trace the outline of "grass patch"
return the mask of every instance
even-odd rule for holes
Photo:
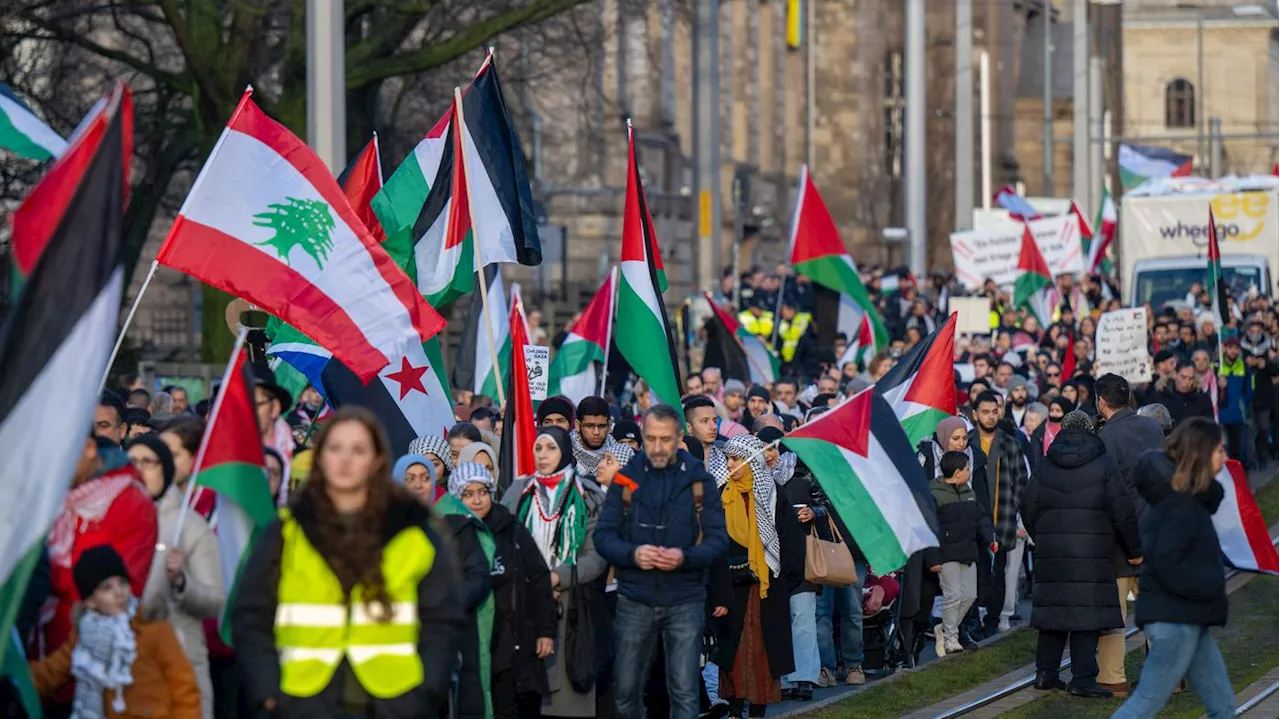
[[[1277,478],[1273,477],[1254,492],[1257,501],[1261,512],[1268,526],[1274,525],[1277,521],[1277,517],[1280,512],[1280,493],[1277,486]]]
[[[956,657],[935,662],[918,671],[906,673],[892,680],[870,687],[847,700],[805,715],[818,719],[847,719],[869,717],[896,717],[941,701],[1024,666],[1034,654],[1037,632],[1022,629],[992,644]]]

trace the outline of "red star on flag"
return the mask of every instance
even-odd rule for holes
[[[403,357],[400,371],[386,375],[386,379],[400,384],[400,399],[404,399],[412,389],[428,395],[421,378],[428,370],[430,366],[413,367],[409,362],[407,357]]]

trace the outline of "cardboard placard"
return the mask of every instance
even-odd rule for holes
[[[949,299],[948,309],[957,314],[956,329],[957,335],[979,335],[986,336],[991,334],[990,311],[990,300],[985,297],[953,297]]]
[[[549,375],[549,347],[536,345],[525,345],[524,350],[524,356],[527,374],[530,397],[532,401],[541,401],[547,398]]]
[[[1148,334],[1147,311],[1145,306],[1103,313],[1097,323],[1094,371],[1095,378],[1111,372],[1125,378],[1131,385],[1150,382],[1153,372],[1152,358],[1148,346]]]

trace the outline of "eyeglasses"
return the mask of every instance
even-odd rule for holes
[[[1060,377],[1060,373],[1058,372],[1050,372],[1045,374],[1049,378],[1056,378]]]
[[[137,457],[128,459],[135,468],[142,469],[153,468],[161,465],[161,463],[159,459],[152,457]]]
[[[582,423],[582,430],[599,431],[606,431],[610,428],[608,423]]]

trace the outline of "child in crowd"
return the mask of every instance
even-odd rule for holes
[[[160,717],[171,719],[201,719],[201,696],[192,667],[168,621],[147,621],[137,615],[138,603],[131,593],[127,570],[121,556],[107,544],[86,549],[73,567],[73,577],[82,600],[82,612],[68,640],[52,655],[30,664],[33,685],[44,699],[74,680],[76,684],[72,716],[81,719],[138,719]]]
[[[938,574],[943,596],[941,631],[936,632],[938,656],[964,651],[958,636],[959,624],[975,600],[977,592],[977,573],[975,564],[979,559],[979,546],[987,546],[993,554],[998,548],[992,519],[982,508],[973,489],[969,485],[970,474],[968,457],[961,451],[947,451],[940,459],[940,475],[930,481],[930,488],[936,503],[940,531],[938,535],[940,546],[925,550],[924,561],[931,571]]]

